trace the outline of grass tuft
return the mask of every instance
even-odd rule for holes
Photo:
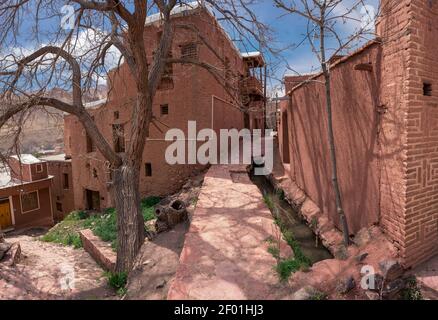
[[[110,286],[115,290],[116,290],[117,294],[121,296],[125,295],[127,291],[126,287],[128,276],[126,272],[115,273],[111,272],[108,272],[104,274],[107,278],[109,286]]]
[[[414,276],[407,278],[406,284],[406,288],[402,291],[401,298],[404,300],[423,300],[423,297],[421,291],[418,286],[415,276]]]

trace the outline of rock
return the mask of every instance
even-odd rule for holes
[[[322,297],[326,295],[322,292],[311,286],[305,286],[299,290],[294,293],[291,298],[293,300],[312,300],[318,297]]]
[[[157,234],[155,231],[147,231],[149,230],[145,231],[145,235],[146,237],[149,241],[153,241],[156,238]]]
[[[155,228],[155,224],[157,219],[151,219],[153,220],[146,221],[145,224],[145,230],[148,231],[156,231]]]
[[[385,286],[382,292],[382,298],[386,300],[392,300],[398,298],[398,296],[405,287],[406,284],[404,280],[401,279],[397,279],[385,285]]]
[[[336,288],[337,292],[341,294],[345,294],[354,289],[356,285],[355,282],[354,278],[351,276],[349,276],[339,281],[339,282]]]
[[[394,260],[384,260],[386,261],[382,261],[378,264],[385,278],[386,282],[390,282],[396,279],[401,277],[403,275],[404,271],[402,267],[398,261]]]
[[[156,289],[159,289],[164,287],[166,283],[167,282],[163,279],[161,280],[160,280],[156,286]]]
[[[359,263],[363,262],[369,254],[366,252],[361,254],[360,254],[355,257],[355,260]]]
[[[356,245],[360,247],[366,244],[371,241],[371,236],[370,232],[368,228],[364,228],[360,230],[359,231],[355,236],[353,240],[353,241]]]
[[[3,258],[10,249],[12,246],[12,244],[6,243],[0,243],[0,260],[4,259]]]
[[[366,291],[365,294],[369,300],[380,300],[380,296],[379,293],[372,291]]]
[[[20,261],[21,257],[21,247],[19,243],[18,242],[11,245],[10,246],[9,250],[4,254],[3,258],[2,263],[8,266],[14,266]]]
[[[347,248],[343,245],[341,245],[336,248],[334,253],[334,257],[339,260],[347,260],[348,258],[348,252]]]

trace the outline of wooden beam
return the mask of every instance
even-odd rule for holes
[[[373,71],[373,67],[371,63],[359,63],[361,64],[357,64],[354,66],[354,70],[367,71],[371,72]]]

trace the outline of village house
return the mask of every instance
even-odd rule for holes
[[[265,69],[265,61],[259,52],[241,53],[234,44],[210,11],[196,2],[189,5],[179,5],[172,12],[172,21],[176,24],[190,25],[198,30],[199,34],[188,28],[176,28],[171,53],[171,57],[193,59],[213,66],[222,72],[224,83],[215,78],[208,70],[191,64],[175,64],[167,66],[156,94],[153,107],[154,118],[145,146],[140,181],[140,192],[142,196],[153,195],[159,196],[170,194],[178,190],[192,173],[203,166],[192,164],[169,165],[165,159],[165,151],[170,142],[164,140],[167,129],[179,128],[187,135],[188,121],[196,121],[197,130],[212,128],[217,132],[221,129],[264,128],[264,119],[265,89],[263,81]],[[64,119],[65,127],[65,155],[72,160],[72,185],[74,189],[74,204],[77,209],[99,210],[113,205],[110,192],[112,177],[111,169],[101,154],[97,150],[76,117],[72,115],[66,115]],[[127,145],[131,128],[131,114],[136,95],[134,82],[125,63],[118,68],[111,71],[108,78],[109,89],[108,98],[86,105],[96,124],[107,140],[112,142],[116,152],[123,153]],[[145,37],[148,59],[152,61],[155,49],[161,36],[160,21],[159,15],[152,15],[147,18]],[[237,104],[225,87],[225,82],[239,93],[241,103]],[[201,39],[208,39],[208,46]]]
[[[399,1],[382,0],[382,16],[377,20],[377,32],[379,37],[351,55],[337,58],[330,63],[333,107],[333,119],[340,184],[343,204],[351,233],[355,234],[363,228],[377,223],[398,248],[405,267],[416,266],[438,253],[438,43],[438,3],[434,1],[407,0]],[[286,80],[289,100],[282,103],[279,124],[279,147],[283,163],[290,175],[318,206],[339,227],[339,219],[336,211],[332,189],[326,119],[324,86],[314,81],[306,82],[289,76]],[[322,74],[313,75],[310,80],[323,80]]]
[[[74,200],[72,180],[72,168],[71,159],[66,159],[65,153],[40,157],[39,159],[46,162],[47,166],[48,174],[53,177],[52,188],[52,193],[54,216],[55,222],[60,221],[75,209],[74,204]]]
[[[39,226],[49,226],[53,225],[54,219],[52,205],[51,186],[53,177],[48,174],[48,169],[47,162],[40,160],[29,154],[23,154],[19,157],[13,156],[8,159],[8,166],[0,168],[0,227],[2,231]]]

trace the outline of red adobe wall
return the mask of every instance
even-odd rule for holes
[[[313,76],[311,75],[298,75],[294,76],[285,76],[284,78],[284,82],[285,86],[286,94],[296,86],[307,80]]]
[[[406,78],[404,95],[407,99],[407,132],[406,197],[405,225],[404,230],[405,240],[403,254],[407,265],[416,265],[438,253],[438,1],[411,0],[406,2],[406,6],[410,5],[408,10],[410,19],[405,38],[408,42],[408,60],[406,64]],[[431,97],[423,95],[423,83],[431,84],[432,89]]]
[[[351,233],[355,233],[363,227],[378,222],[379,204],[379,180],[377,126],[378,118],[375,107],[379,89],[378,85],[380,77],[380,60],[380,46],[374,43],[349,59],[332,68],[331,75],[333,110],[333,121],[338,167],[338,172],[343,204]],[[322,211],[328,213],[331,219],[339,226],[339,218],[334,204],[331,177],[331,165],[327,133],[324,86],[317,82],[311,82],[294,89],[291,94],[291,102],[287,109],[287,113],[282,113],[280,125],[290,133],[287,137],[281,136],[282,140],[289,141],[289,150],[282,149],[283,157],[288,150],[290,157],[290,173],[297,183],[318,205]],[[355,70],[356,64],[373,62],[373,72]],[[323,81],[322,75],[315,80]],[[287,126],[283,123],[287,120]]]
[[[15,223],[14,226],[16,229],[40,226],[49,226],[53,225],[53,217],[51,193],[51,179],[45,179],[8,188],[0,189],[0,198],[12,196],[13,211]],[[21,209],[21,204],[20,195],[24,192],[32,192],[38,190],[40,206],[38,210],[23,213]]]
[[[381,103],[387,110],[382,123],[382,161],[385,165],[381,182],[381,225],[384,230],[394,241],[398,247],[405,266],[414,266],[428,259],[438,252],[438,221],[437,200],[438,182],[435,169],[438,152],[438,133],[434,122],[438,115],[437,107],[438,103],[436,91],[432,91],[432,96],[423,96],[423,83],[430,83],[435,90],[438,83],[438,46],[437,42],[438,20],[438,4],[433,1],[407,0],[398,2],[382,1],[383,17],[378,25],[378,31],[384,40],[383,53],[385,70],[382,85]]]
[[[334,125],[339,175],[344,206],[352,233],[376,221],[395,244],[405,267],[415,266],[438,253],[438,125],[438,41],[438,5],[437,1],[406,0],[402,1],[384,0],[382,4],[382,14],[377,24],[377,30],[382,42],[380,46],[374,45],[338,64],[332,71]],[[322,86],[308,84],[293,91],[291,106],[282,108],[280,129],[289,131],[289,135],[279,132],[279,140],[284,163],[287,149],[283,142],[288,140],[292,174],[300,185],[320,207],[325,212],[339,225],[333,205],[332,195],[324,119]],[[353,70],[354,63],[370,61],[373,65],[373,72]],[[431,85],[431,96],[424,94],[424,84]]]
[[[377,25],[377,31],[382,39],[382,48],[383,64],[380,103],[382,115],[379,134],[380,146],[379,154],[382,167],[380,186],[381,201],[380,206],[380,225],[383,231],[389,236],[400,251],[400,255],[404,258],[405,240],[405,231],[406,221],[405,217],[406,203],[406,148],[407,144],[406,127],[407,102],[409,97],[407,94],[405,84],[407,80],[406,70],[409,58],[408,45],[408,38],[405,33],[409,23],[409,8],[404,1],[382,1],[382,15]]]
[[[67,215],[74,210],[74,197],[72,181],[73,178],[71,161],[53,161],[51,160],[47,162],[49,175],[53,176],[52,191],[53,201],[53,207],[55,220],[61,220]],[[68,174],[68,188],[64,188],[64,174]],[[61,204],[62,211],[58,211],[57,203]]]
[[[32,181],[32,175],[30,165],[26,164],[21,164],[19,160],[9,156],[8,160],[8,164],[10,168],[11,176],[12,179],[16,179],[28,182]]]
[[[212,99],[212,95],[226,101],[231,101],[222,85],[206,70],[196,66],[176,64],[173,68],[174,88],[170,90],[157,90],[152,111],[156,118],[155,125],[151,125],[149,137],[145,142],[145,150],[143,156],[143,164],[152,163],[152,177],[146,177],[144,164],[140,173],[140,191],[142,196],[153,195],[165,195],[177,191],[185,182],[187,177],[202,165],[168,165],[165,160],[165,150],[170,143],[162,140],[168,128],[179,128],[187,135],[187,120],[197,120],[197,130],[211,127],[212,119],[212,100],[215,114],[214,119],[214,128],[243,127],[243,117],[240,111],[217,99]],[[84,209],[86,203],[85,188],[100,192],[102,208],[113,206],[110,189],[110,171],[105,160],[99,152],[86,153],[86,133],[82,126],[74,116],[65,116],[65,136],[66,154],[72,156],[74,195],[76,209]],[[108,141],[112,143],[112,124],[123,124],[127,145],[129,139],[132,107],[135,95],[135,86],[126,64],[112,72],[109,81],[112,87],[109,93],[109,101],[103,106],[91,111],[97,125]],[[175,23],[192,23],[197,26],[203,36],[214,44],[217,54],[230,60],[230,69],[235,73],[244,74],[244,63],[222,31],[217,26],[217,22],[207,14],[199,13],[174,19]],[[193,33],[183,29],[177,29],[172,49],[173,58],[180,58],[181,45],[195,40]],[[204,45],[198,41],[199,60],[224,69],[223,63]],[[148,44],[148,59],[152,59],[154,47],[158,40],[157,34],[159,30],[155,25],[146,26],[145,40]],[[160,104],[168,104],[169,115],[160,115]],[[119,119],[115,119],[114,111],[119,112]]]

